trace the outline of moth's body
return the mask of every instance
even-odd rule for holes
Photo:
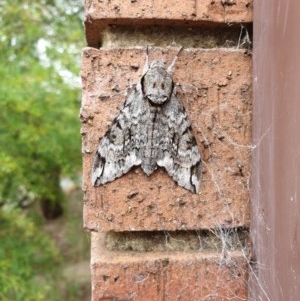
[[[157,160],[162,157],[161,150],[157,146],[161,140],[161,136],[163,132],[163,129],[158,129],[160,123],[156,122],[158,114],[160,113],[161,109],[160,107],[151,107],[148,114],[149,118],[145,123],[141,123],[141,127],[140,128],[142,132],[146,132],[147,139],[142,147],[141,146],[139,157],[144,158],[142,162],[141,166],[144,171],[149,177],[157,167]]]
[[[108,131],[100,142],[93,164],[92,181],[95,186],[111,181],[126,173],[134,166],[140,165],[144,172],[149,176],[160,166],[165,168],[170,176],[181,186],[194,192],[199,192],[201,169],[201,160],[193,134],[183,106],[177,98],[172,78],[160,63],[154,63],[145,74],[129,95],[122,109],[111,125]]]

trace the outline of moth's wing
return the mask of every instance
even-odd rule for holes
[[[139,85],[132,90],[119,113],[110,126],[105,135],[100,142],[94,158],[91,177],[93,185],[96,186],[112,181],[117,178],[126,173],[134,166],[141,164],[141,159],[138,152],[139,146],[139,142],[137,141],[139,120],[143,113],[143,99],[141,90]]]
[[[157,162],[157,165],[165,168],[170,176],[181,186],[195,193],[199,192],[201,177],[201,170],[202,164],[198,149],[188,117],[182,104],[176,95],[174,91],[169,102],[166,105],[163,112],[164,117],[163,118],[167,123],[167,130],[163,138],[161,155]]]

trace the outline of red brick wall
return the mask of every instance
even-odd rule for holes
[[[101,48],[84,48],[82,58],[82,73],[83,95],[81,112],[83,147],[84,228],[93,231],[91,261],[93,301],[108,300],[173,300],[247,300],[247,269],[246,242],[238,243],[240,228],[247,229],[249,225],[249,184],[251,145],[251,109],[252,101],[251,78],[252,58],[245,49],[236,49],[242,43],[239,24],[252,22],[252,2],[244,0],[194,1],[162,0],[102,1],[85,1],[86,15],[86,33],[88,45]],[[177,91],[187,111],[204,164],[200,193],[195,195],[177,185],[161,168],[148,177],[138,167],[111,183],[95,188],[90,181],[91,162],[99,142],[124,101],[126,88],[139,81],[145,61],[145,45],[155,45],[149,48],[149,60],[161,60],[168,66],[174,58],[180,44],[185,46],[176,63],[172,77],[177,86]],[[235,36],[234,47],[206,49],[197,46],[193,37],[181,44],[182,36],[172,35],[175,44],[161,43],[168,40],[168,27],[191,31],[195,35],[209,27],[210,37],[217,39],[230,28],[229,23],[238,30],[230,36]],[[133,28],[123,41],[128,38],[128,46],[133,44],[137,47],[120,47],[119,38],[110,36],[108,42],[105,34],[111,24],[118,27]],[[157,243],[155,235],[161,231],[165,236],[168,245],[170,237],[180,242],[168,248],[157,249],[150,247]],[[159,39],[149,40],[149,27],[160,33]],[[130,235],[124,235],[137,230],[139,239],[130,245]],[[117,248],[110,248],[108,241],[109,231],[117,232],[117,236],[110,236]],[[200,238],[197,247],[191,247],[191,240]],[[144,38],[133,30],[139,26]],[[210,236],[215,238],[209,240],[203,239]]]

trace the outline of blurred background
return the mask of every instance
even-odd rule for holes
[[[80,53],[85,44],[83,29],[83,5],[81,0],[6,0],[0,0],[0,74],[1,80],[0,91],[0,300],[30,301],[43,300],[90,300],[89,257],[89,234],[82,230],[82,196],[80,187],[81,153],[80,127],[78,118],[80,103]]]

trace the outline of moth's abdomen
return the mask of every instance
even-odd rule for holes
[[[161,122],[161,112],[162,110],[160,106],[153,106],[149,105],[149,110],[146,118],[141,122],[140,130],[144,139],[141,146],[141,154],[142,162],[141,166],[145,173],[148,175],[152,174],[157,167],[157,161],[160,156],[161,148],[160,150],[160,145],[163,139],[163,135],[165,131],[162,127]]]

